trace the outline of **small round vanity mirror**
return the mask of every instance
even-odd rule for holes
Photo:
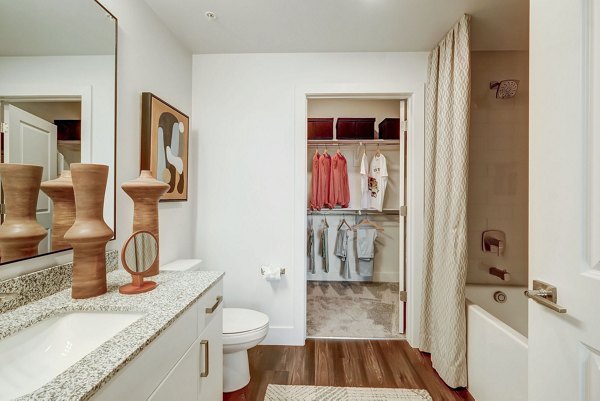
[[[120,287],[119,292],[123,294],[136,294],[146,292],[155,288],[158,285],[152,281],[144,281],[143,273],[147,271],[152,265],[156,259],[158,252],[158,243],[156,237],[151,233],[147,231],[139,231],[132,234],[125,243],[121,252],[121,261],[126,271],[132,275],[132,283]]]

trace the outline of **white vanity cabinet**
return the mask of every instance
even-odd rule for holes
[[[120,371],[94,395],[93,400],[122,400],[183,401],[213,401],[222,400],[223,384],[222,341],[222,280],[219,280],[215,285],[158,337]]]

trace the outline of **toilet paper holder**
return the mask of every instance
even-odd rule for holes
[[[286,270],[285,268],[280,268],[280,273],[281,275],[285,274]],[[261,275],[264,275],[265,273],[265,271],[263,267],[261,267]]]

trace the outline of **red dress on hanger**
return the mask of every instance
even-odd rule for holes
[[[330,201],[330,188],[331,166],[331,156],[325,151],[321,156],[319,160],[318,179],[317,206],[321,206],[317,209],[319,209],[325,206],[329,208],[333,208],[333,205]]]
[[[313,156],[312,163],[312,168],[311,187],[310,206],[311,210],[320,210],[323,204],[319,205],[318,198],[318,190],[319,168],[319,162],[320,156],[317,150]]]
[[[331,172],[330,176],[329,203],[334,206],[339,205],[343,208],[348,208],[350,201],[350,195],[347,168],[347,161],[343,154],[338,151],[331,159]]]

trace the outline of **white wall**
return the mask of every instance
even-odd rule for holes
[[[469,158],[468,239],[469,264],[467,283],[522,285],[528,285],[528,115],[529,89],[528,52],[516,51],[493,51],[489,52],[472,52],[472,92]],[[481,246],[482,231],[491,229],[504,231],[506,235],[505,251],[501,256],[491,253],[483,253]],[[515,78],[520,81],[516,97],[509,99],[496,99],[494,90],[489,89],[489,82]],[[511,275],[509,283],[489,274],[491,266],[506,269]]]
[[[305,193],[298,193],[294,175],[296,159],[300,157],[305,164],[305,146],[300,151],[295,147],[296,97],[299,88],[308,85],[362,84],[393,85],[407,82],[422,86],[426,78],[427,53],[341,53],[337,54],[265,54],[195,55],[193,66],[193,91],[192,132],[199,137],[193,148],[198,162],[196,194],[198,198],[196,217],[194,256],[204,260],[204,269],[226,270],[225,287],[226,305],[254,308],[269,314],[272,326],[266,342],[275,343],[297,342],[299,329],[298,314],[303,308],[301,296],[304,283],[294,269],[305,269],[305,263],[294,263],[295,243],[303,241],[303,232],[294,232],[295,204],[306,206]],[[261,280],[260,267],[263,263],[289,268],[284,280],[274,285]]]
[[[146,4],[141,0],[120,1],[116,0],[102,0],[103,5],[117,17],[119,26],[117,80],[118,89],[117,104],[117,194],[116,205],[117,215],[116,228],[117,240],[109,243],[109,249],[119,249],[132,230],[133,203],[119,187],[121,183],[136,177],[139,173],[141,102],[141,91],[151,91],[187,114],[191,109],[191,72],[192,60],[191,53],[180,44]],[[193,214],[194,194],[190,193],[189,202],[164,203],[160,204],[161,262],[165,263],[178,258],[190,257],[192,244],[191,234],[193,225],[191,217]],[[71,251],[0,267],[0,280],[23,272],[37,269],[71,259]],[[190,170],[192,177],[195,171],[192,163]],[[190,142],[195,144],[195,138],[191,137]],[[191,191],[195,182],[191,182]],[[102,119],[101,115],[95,117]]]

